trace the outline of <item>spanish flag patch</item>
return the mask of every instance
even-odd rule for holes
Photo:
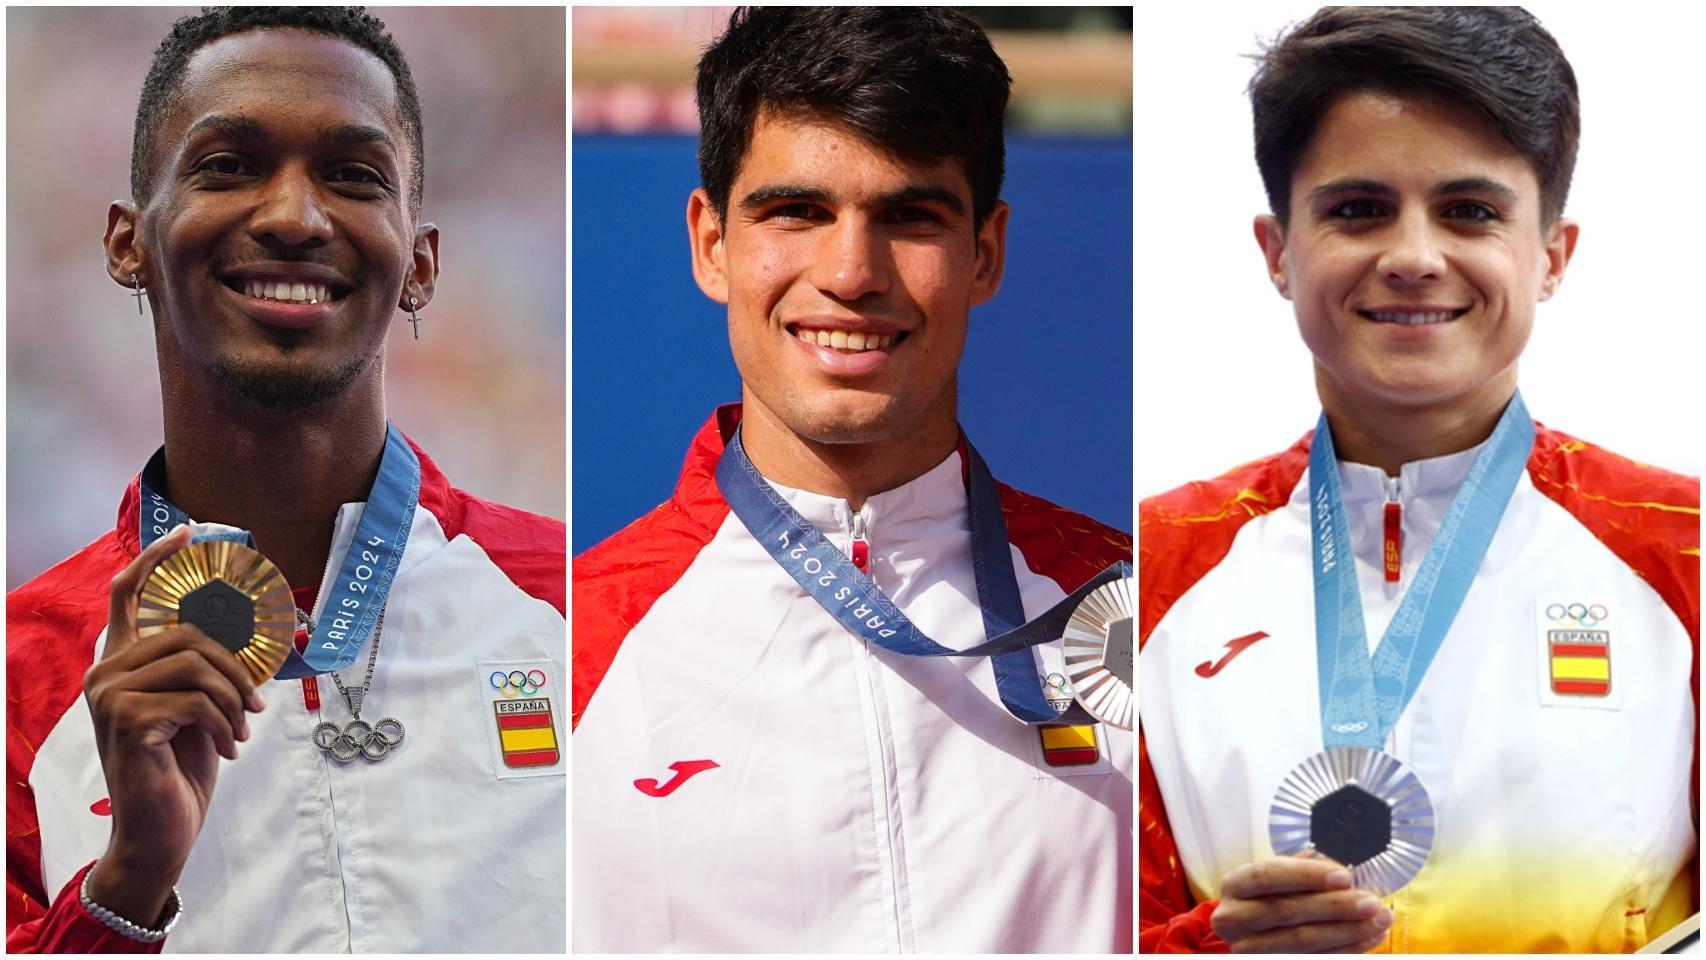
[[[1609,632],[1601,630],[1553,630],[1549,632],[1550,673],[1552,690],[1557,693],[1584,696],[1607,696],[1610,688]]]
[[[1066,724],[1046,724],[1038,727],[1045,763],[1053,767],[1095,764],[1100,757],[1095,724],[1072,725]]]
[[[539,697],[497,701],[493,703],[504,764],[513,768],[556,765],[560,757],[549,697]]]

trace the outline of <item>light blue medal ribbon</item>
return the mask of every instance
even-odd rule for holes
[[[1028,723],[1095,723],[1095,719],[1074,702],[1064,713],[1055,711],[1043,695],[1043,683],[1030,647],[1059,639],[1071,614],[1086,595],[1102,584],[1131,575],[1129,563],[1112,564],[1035,620],[1026,622],[1012,562],[997,486],[982,458],[967,442],[968,506],[974,575],[987,641],[962,651],[942,646],[917,629],[875,583],[764,480],[744,452],[738,427],[719,461],[715,479],[726,502],[756,540],[799,585],[853,634],[890,652],[911,656],[990,657],[1000,698],[1011,714]]]
[[[1352,544],[1349,536],[1338,467],[1326,414],[1322,413],[1311,445],[1309,463],[1318,677],[1324,746],[1382,749],[1393,726],[1421,682],[1461,606],[1526,465],[1535,437],[1534,425],[1519,393],[1515,393],[1482,451],[1477,456],[1381,641],[1370,659]]]
[[[321,585],[322,604],[304,653],[291,652],[276,677],[294,679],[340,670],[353,663],[370,637],[383,611],[408,538],[420,492],[421,470],[419,459],[395,425],[388,422],[386,442],[380,465],[352,540],[332,584]],[[165,462],[163,446],[151,459],[140,476],[140,539],[143,549],[180,524],[193,522],[185,513],[156,491],[165,484]],[[248,531],[226,528],[192,537],[192,542],[221,539],[255,546]]]

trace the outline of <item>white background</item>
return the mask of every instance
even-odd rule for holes
[[[1313,5],[1242,4],[1186,5],[1139,19],[1135,35],[1135,404],[1137,496],[1149,496],[1283,449],[1312,427],[1319,412],[1309,355],[1297,334],[1291,306],[1273,290],[1249,224],[1268,207],[1253,156],[1250,109],[1245,91],[1259,44],[1313,13]],[[1560,291],[1540,309],[1521,367],[1521,391],[1536,420],[1637,460],[1698,476],[1703,450],[1701,386],[1706,267],[1706,156],[1702,152],[1702,91],[1698,46],[1706,14],[1678,6],[1528,4],[1570,58],[1581,91],[1583,135],[1565,216],[1582,224],[1580,243]]]

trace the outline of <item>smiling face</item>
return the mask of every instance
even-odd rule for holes
[[[397,115],[395,81],[380,58],[337,38],[299,30],[264,28],[211,41],[193,55],[157,136],[150,196],[139,211],[117,206],[109,217],[109,271],[123,284],[136,271],[150,291],[164,372],[178,365],[210,374],[238,396],[272,409],[300,409],[335,397],[360,376],[380,377],[385,334],[400,302],[414,295],[424,306],[436,275],[436,229],[415,226],[408,204],[409,144]]]
[[[1289,224],[1282,229],[1273,217],[1258,217],[1257,229],[1275,285],[1294,303],[1299,330],[1315,358],[1318,384],[1329,415],[1345,410],[1417,408],[1481,410],[1501,408],[1516,385],[1517,361],[1530,335],[1537,303],[1550,297],[1563,275],[1575,238],[1576,226],[1564,220],[1542,228],[1538,180],[1528,162],[1477,115],[1438,101],[1374,92],[1343,95],[1323,116],[1312,141],[1293,173]]]
[[[921,165],[885,153],[836,122],[761,112],[720,223],[699,190],[689,208],[696,278],[707,295],[728,306],[729,337],[748,403],[747,417],[776,424],[802,440],[825,444],[938,443],[955,435],[955,372],[965,343],[969,309],[992,297],[1000,280],[1006,213],[1004,205],[974,231],[969,184],[959,159]]]

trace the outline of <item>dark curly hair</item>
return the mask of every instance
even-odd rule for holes
[[[424,191],[424,137],[419,99],[407,60],[381,20],[367,13],[364,7],[242,7],[204,7],[201,13],[178,19],[156,50],[140,94],[135,123],[131,161],[131,193],[140,202],[146,199],[153,171],[156,128],[180,91],[187,63],[195,51],[218,38],[254,29],[291,28],[319,33],[342,39],[374,54],[387,65],[395,78],[398,110],[412,153],[409,194],[411,212],[418,212]]]
[[[974,220],[979,227],[997,203],[1004,174],[1004,116],[1012,78],[979,25],[964,13],[939,8],[745,7],[734,10],[725,33],[706,50],[698,63],[697,100],[700,117],[699,165],[702,183],[719,218],[723,218],[760,108],[823,114],[839,119],[869,142],[902,159],[919,163],[961,158],[971,190]]]
[[[1556,41],[1531,14],[1518,7],[1325,7],[1265,50],[1249,90],[1254,114],[1256,156],[1273,214],[1284,224],[1288,217],[1292,174],[1314,135],[1322,115],[1344,94],[1368,89],[1434,97],[1476,112],[1529,161],[1540,185],[1543,226],[1561,217],[1573,173],[1580,132],[1579,101],[1575,74]]]

